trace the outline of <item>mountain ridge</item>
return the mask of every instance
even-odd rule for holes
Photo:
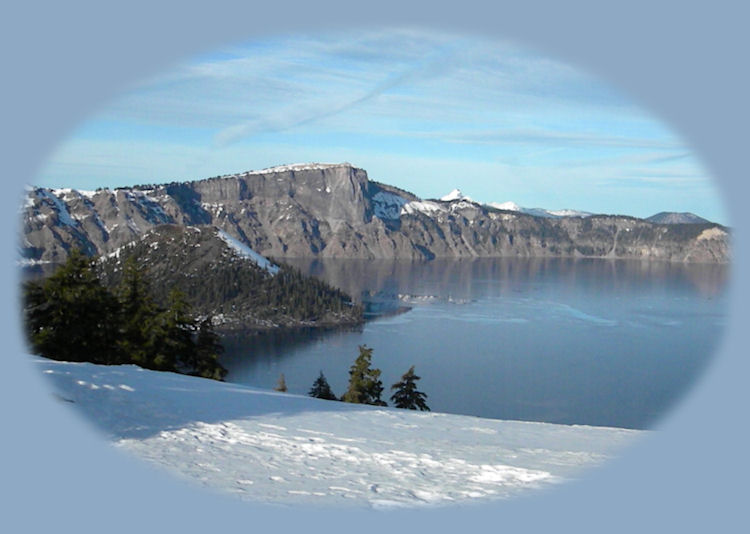
[[[659,224],[706,224],[711,222],[708,220],[689,212],[660,212],[645,219],[645,220]]]
[[[424,200],[400,188],[368,179],[367,171],[347,163],[333,164],[310,163],[281,166],[192,181],[83,192],[70,189],[31,188],[23,208],[22,257],[31,262],[63,262],[69,249],[76,247],[89,254],[107,254],[159,224],[215,226],[260,254],[280,258],[302,257],[427,260],[437,258],[500,257],[587,257],[641,259],[689,262],[729,262],[729,230],[715,223],[662,225],[629,216],[605,215],[541,217],[478,203],[459,194],[448,200]]]

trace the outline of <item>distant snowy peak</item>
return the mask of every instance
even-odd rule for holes
[[[471,199],[463,194],[459,189],[454,189],[449,193],[439,199],[442,201],[447,202],[451,202],[456,200],[460,200],[471,201]]]
[[[271,262],[266,258],[235,238],[231,236],[222,230],[218,230],[217,235],[221,239],[240,256],[252,261],[259,267],[266,270],[272,275],[278,274],[279,267]]]
[[[517,203],[510,201],[501,203],[493,202],[488,203],[487,205],[494,208],[502,210],[511,211],[522,211],[522,209]]]
[[[560,210],[545,210],[550,214],[554,216],[561,217],[587,217],[593,215],[592,213],[583,211],[568,209],[564,209]]]
[[[593,214],[592,213],[578,210],[567,209],[553,210],[549,210],[541,208],[524,208],[511,201],[501,203],[493,202],[486,204],[488,206],[497,209],[517,212],[539,217],[551,218],[574,217],[587,217]]]

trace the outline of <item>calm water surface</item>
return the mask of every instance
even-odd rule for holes
[[[385,400],[389,400],[391,387],[412,364],[421,378],[419,384],[432,410],[494,418],[640,428],[649,428],[683,396],[708,364],[719,341],[725,320],[727,267],[718,265],[687,265],[651,262],[608,260],[548,260],[484,259],[420,262],[340,260],[290,261],[305,272],[323,279],[363,301],[377,317],[355,330],[284,332],[227,339],[223,361],[230,371],[226,380],[271,389],[283,372],[290,392],[306,394],[321,369],[337,396],[346,391],[349,369],[363,344],[373,348],[373,365],[381,369]]]

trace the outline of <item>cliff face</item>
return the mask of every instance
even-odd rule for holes
[[[22,256],[31,261],[61,262],[71,247],[78,247],[89,253],[107,254],[159,224],[214,225],[267,257],[380,258],[417,259],[508,256],[517,257],[578,257],[643,258],[685,262],[727,262],[729,258],[729,232],[718,224],[657,224],[631,217],[599,215],[587,217],[544,218],[498,209],[461,199],[449,201],[423,201],[408,192],[369,180],[365,171],[347,164],[330,165],[312,164],[281,167],[190,182],[90,192],[36,188],[30,190],[23,212]]]

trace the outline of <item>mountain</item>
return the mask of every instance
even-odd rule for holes
[[[215,325],[223,329],[266,329],[278,326],[295,327],[303,326],[356,325],[363,321],[362,309],[342,292],[317,279],[305,277],[290,267],[273,263],[217,228],[209,226],[182,226],[167,224],[157,226],[100,259],[97,265],[105,285],[113,289],[121,282],[125,263],[132,258],[148,280],[153,295],[158,303],[165,306],[170,291],[174,288],[182,291],[195,313],[201,316],[211,316]]]
[[[160,224],[213,226],[265,257],[378,258],[420,259],[478,257],[580,257],[641,258],[685,262],[727,262],[729,258],[729,231],[716,223],[661,225],[631,217],[615,215],[593,215],[585,217],[538,216],[480,204],[453,192],[446,200],[423,200],[400,188],[369,180],[365,170],[345,164],[297,164],[185,182],[92,191],[30,188],[23,211],[22,257],[29,262],[60,262],[72,246],[91,254],[108,254]]]
[[[660,212],[644,220],[659,224],[704,224],[709,223],[709,221],[692,213],[686,212]]]

